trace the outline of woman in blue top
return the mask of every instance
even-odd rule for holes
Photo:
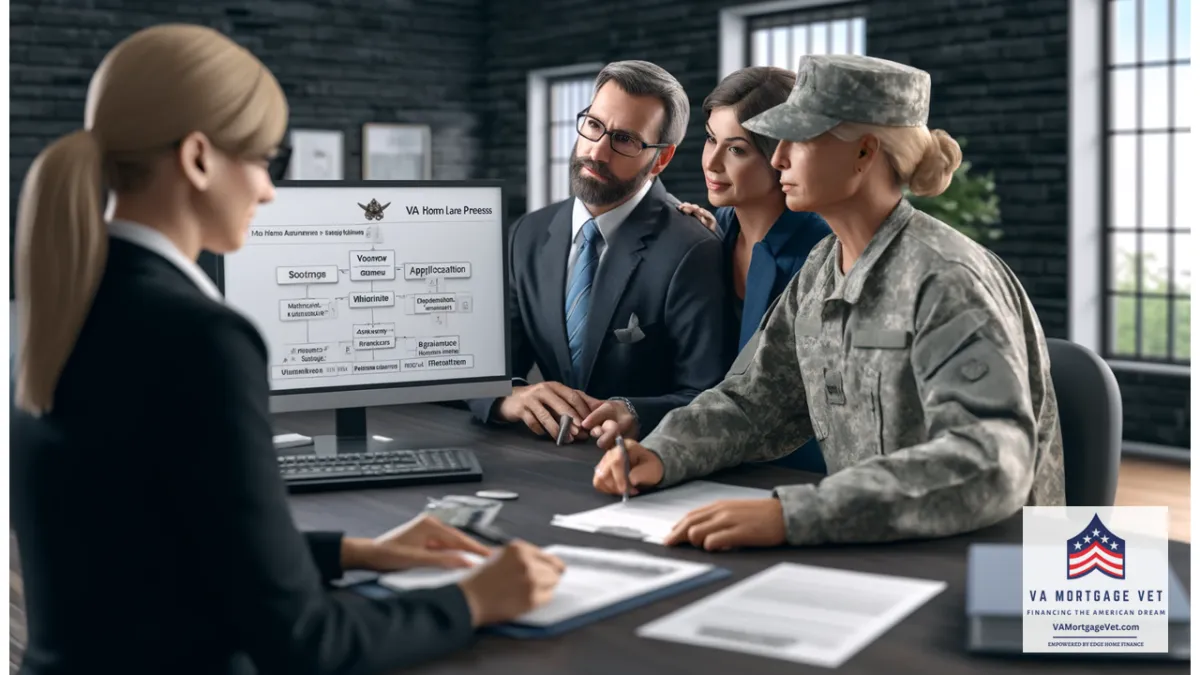
[[[694,215],[721,236],[726,246],[726,276],[733,289],[729,319],[739,352],[757,328],[771,304],[802,266],[814,245],[832,232],[825,220],[815,213],[788,211],[778,171],[769,164],[777,142],[744,129],[741,123],[785,101],[794,85],[795,72],[775,67],[752,67],[739,70],[724,78],[702,103],[706,119],[706,139],[702,159],[709,202],[717,208],[715,216],[693,204],[682,204],[679,209]],[[824,473],[826,467],[815,439],[777,462],[791,467]]]

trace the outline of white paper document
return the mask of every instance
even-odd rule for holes
[[[763,499],[771,497],[771,491],[723,484],[707,481],[693,481],[682,485],[642,496],[631,497],[628,502],[620,502],[596,509],[569,515],[554,515],[552,524],[563,528],[624,537],[661,545],[676,524],[689,512],[717,501],[732,499]]]
[[[532,626],[549,626],[704,574],[712,569],[713,565],[668,559],[637,552],[552,545],[543,550],[560,558],[565,563],[565,570],[551,602],[521,616],[514,623]],[[469,574],[472,570],[457,569],[419,568],[380,576],[379,583],[395,590],[407,590],[440,586],[456,582]]]
[[[781,563],[638,629],[637,636],[760,655],[799,663],[836,668],[906,616],[947,588],[946,582],[897,577],[787,563]]]

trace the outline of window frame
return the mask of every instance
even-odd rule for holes
[[[718,30],[719,43],[718,82],[737,70],[746,67],[750,62],[751,44],[748,26],[749,21],[762,16],[810,10],[818,11],[827,8],[834,8],[845,5],[869,5],[859,0],[772,0],[722,9],[719,13]],[[789,68],[795,70],[794,64]]]
[[[1071,0],[1069,11],[1069,143],[1068,166],[1069,175],[1068,292],[1068,339],[1094,351],[1115,370],[1190,377],[1190,361],[1182,362],[1115,354],[1112,350],[1112,311],[1109,305],[1111,272],[1110,252],[1111,206],[1108,198],[1111,164],[1110,138],[1111,106],[1109,76],[1111,69],[1109,46],[1111,39],[1110,0]],[[1177,261],[1180,254],[1175,241],[1169,243]],[[1173,343],[1175,328],[1167,326]],[[1186,85],[1176,79],[1175,89]],[[1174,166],[1167,168],[1173,177]],[[1180,152],[1178,139],[1175,152]]]
[[[1176,2],[1166,0],[1168,11],[1168,58],[1161,61],[1145,61],[1143,28],[1145,0],[1126,0],[1135,3],[1137,17],[1136,36],[1137,52],[1132,63],[1114,63],[1111,47],[1114,31],[1112,15],[1116,0],[1102,0],[1100,6],[1102,70],[1100,78],[1102,134],[1100,148],[1101,194],[1106,196],[1113,179],[1112,139],[1121,136],[1132,136],[1137,139],[1136,216],[1134,228],[1114,226],[1111,200],[1105,196],[1100,199],[1102,234],[1100,240],[1102,297],[1100,305],[1101,336],[1100,341],[1101,354],[1106,358],[1169,366],[1190,366],[1190,349],[1187,362],[1177,359],[1175,301],[1185,296],[1174,293],[1174,272],[1179,258],[1174,197],[1177,188],[1174,159],[1178,151],[1180,130],[1189,129],[1174,119],[1176,94],[1180,84],[1177,71],[1170,71],[1167,87],[1168,123],[1164,129],[1146,127],[1141,102],[1136,105],[1134,128],[1115,130],[1111,127],[1114,115],[1111,83],[1114,72],[1127,70],[1144,73],[1148,67],[1190,65],[1190,57],[1178,60],[1174,53],[1176,29]],[[1145,177],[1144,156],[1144,140],[1148,133],[1163,134],[1167,139],[1167,221],[1162,231],[1167,241],[1167,290],[1165,295],[1147,292],[1142,286],[1142,265],[1139,259],[1135,273],[1136,289],[1132,293],[1114,290],[1113,267],[1113,235],[1120,233],[1131,233],[1137,236],[1139,257],[1145,254],[1141,236],[1148,231],[1142,219],[1143,186]],[[1164,298],[1167,305],[1167,357],[1117,354],[1114,338],[1116,316],[1112,306],[1116,298],[1127,297],[1135,300],[1135,345],[1138,352],[1143,352],[1144,319],[1143,306],[1145,298]],[[1143,93],[1143,77],[1138,76],[1138,97]]]
[[[552,184],[550,179],[552,142],[550,112],[552,104],[551,95],[553,83],[572,79],[595,78],[603,67],[603,62],[575,64],[532,70],[527,73],[526,138],[526,212],[531,212],[551,204]]]

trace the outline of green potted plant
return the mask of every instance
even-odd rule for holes
[[[978,242],[993,241],[1001,237],[1001,231],[996,226],[1000,219],[1000,211],[992,174],[980,175],[970,175],[971,163],[964,159],[954,174],[951,183],[942,194],[932,197],[918,197],[905,190],[905,195],[913,206],[946,223]],[[966,139],[958,139],[961,148],[966,148]]]

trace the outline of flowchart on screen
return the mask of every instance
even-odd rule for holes
[[[303,297],[287,297],[279,300],[279,321],[305,323],[305,342],[292,344],[272,374],[276,378],[413,371],[473,367],[473,354],[462,353],[461,336],[452,334],[451,314],[472,312],[471,261],[399,261],[395,250],[374,246],[367,248],[350,246],[328,265],[281,266],[276,269],[276,282],[279,286],[303,291]],[[334,322],[345,339],[334,342],[311,342],[313,322]]]
[[[410,218],[373,219],[383,206],[377,203],[367,209],[369,224],[327,225],[257,224],[250,229],[247,244],[226,267],[226,288],[238,288],[238,306],[253,318],[269,347],[272,387],[315,387],[356,382],[457,379],[482,371],[503,372],[506,355],[496,327],[504,325],[502,240],[498,227],[490,238],[487,224],[468,213],[456,213],[457,219],[421,219],[428,210],[409,208]]]

